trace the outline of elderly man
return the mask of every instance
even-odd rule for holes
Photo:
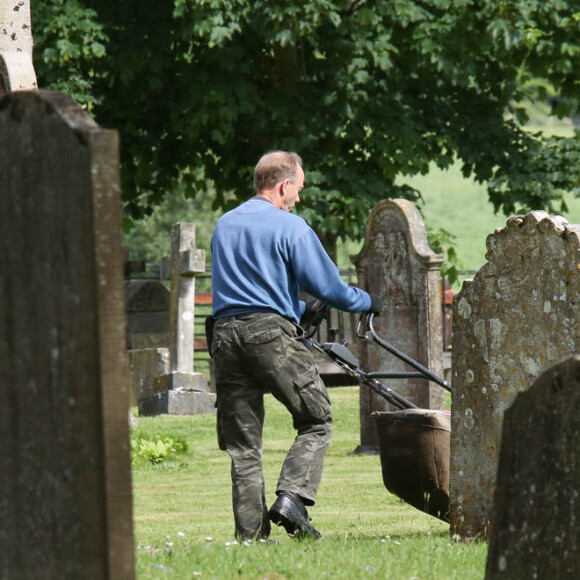
[[[271,529],[270,522],[283,526],[289,535],[300,538],[320,538],[320,533],[310,522],[306,507],[314,505],[322,474],[324,456],[332,437],[332,415],[329,397],[309,351],[300,340],[301,329],[298,325],[307,308],[299,298],[300,288],[329,306],[351,312],[380,311],[380,297],[347,285],[340,277],[338,269],[326,253],[316,235],[303,219],[290,212],[299,201],[305,178],[301,158],[295,153],[275,151],[264,155],[255,167],[254,180],[256,195],[218,220],[212,239],[213,331],[212,352],[216,377],[218,445],[231,456],[235,535],[240,540],[267,539]],[[295,440],[284,461],[276,490],[277,498],[271,509],[267,508],[262,467],[262,433],[264,417],[263,394],[269,392],[289,410],[297,433]]]

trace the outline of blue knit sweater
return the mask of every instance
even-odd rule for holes
[[[340,278],[339,270],[327,254],[315,233],[301,217],[276,207],[264,198],[254,197],[221,217],[218,221],[212,238],[212,281],[213,315],[217,318],[239,314],[257,312],[276,312],[298,323],[304,310],[304,302],[299,301],[299,288],[328,304],[344,311],[361,312],[369,310],[371,305],[370,295],[359,288],[351,287]]]

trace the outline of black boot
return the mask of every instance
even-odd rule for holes
[[[320,533],[310,522],[306,508],[302,500],[298,494],[287,491],[281,491],[269,512],[269,518],[273,523],[284,527],[287,533],[292,536],[298,538],[310,538],[317,539],[321,537]]]

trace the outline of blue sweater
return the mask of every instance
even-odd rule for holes
[[[257,312],[276,312],[298,323],[304,310],[304,302],[299,301],[299,288],[328,304],[344,311],[363,312],[371,308],[370,295],[359,288],[351,287],[340,278],[339,270],[327,254],[315,233],[301,217],[276,207],[264,198],[254,197],[218,219],[211,243],[212,255],[212,283],[213,315],[217,318],[239,314]]]

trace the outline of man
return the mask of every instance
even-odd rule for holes
[[[341,279],[337,268],[324,250],[315,233],[302,218],[290,212],[299,201],[305,178],[300,157],[295,153],[275,151],[264,154],[253,171],[257,195],[218,219],[212,239],[212,284],[214,325],[212,347],[217,389],[218,439],[220,447],[230,455],[235,533],[238,540],[266,539],[270,533],[270,522],[280,525],[292,536],[317,538],[321,535],[310,523],[306,507],[314,505],[322,474],[324,455],[332,439],[332,418],[330,401],[311,354],[300,340],[301,329],[297,326],[307,306],[298,298],[300,288],[330,306],[351,312],[380,311],[380,298],[348,285]],[[291,413],[297,436],[283,464],[276,491],[277,498],[271,509],[267,509],[262,468],[262,431],[264,416],[263,395],[271,392]]]

